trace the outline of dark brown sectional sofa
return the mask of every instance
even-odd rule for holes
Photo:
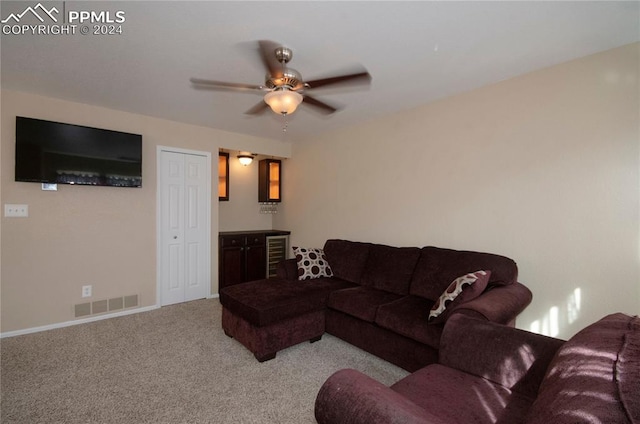
[[[223,308],[222,325],[225,333],[241,342],[261,361],[275,357],[277,351],[307,340],[318,341],[325,331],[409,371],[414,371],[428,364],[437,362],[439,346],[444,324],[428,323],[429,310],[450,283],[462,275],[481,270],[492,271],[486,290],[478,297],[456,307],[450,315],[462,314],[497,323],[513,326],[517,316],[531,301],[532,293],[517,281],[517,267],[515,262],[507,257],[486,253],[453,250],[434,247],[395,247],[378,244],[332,239],[325,242],[324,251],[334,276],[299,281],[296,260],[291,258],[279,264],[277,279],[261,280],[226,287],[219,293]]]
[[[411,374],[388,387],[353,369],[343,369],[331,376],[320,389],[315,404],[315,416],[319,424],[456,424],[463,423],[488,424],[640,424],[640,318],[619,313],[606,316],[566,341],[467,317],[457,314],[449,319],[442,336],[439,361]]]

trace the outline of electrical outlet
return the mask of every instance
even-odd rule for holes
[[[4,204],[4,217],[28,217],[28,205],[22,204]]]
[[[84,285],[86,286],[82,286],[82,297],[84,298],[91,297],[92,295],[92,286],[90,285]]]

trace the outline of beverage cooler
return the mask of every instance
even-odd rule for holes
[[[281,261],[287,258],[288,245],[289,235],[274,235],[266,237],[266,260],[267,264],[266,275],[267,278],[275,277],[277,270],[277,264]]]

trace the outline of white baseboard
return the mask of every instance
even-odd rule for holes
[[[86,318],[53,324],[42,326],[0,333],[0,339],[4,338],[17,336],[66,327],[108,319],[123,316],[154,310],[159,308],[158,304],[146,307],[131,309],[118,312]]]

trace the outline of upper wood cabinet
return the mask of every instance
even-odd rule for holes
[[[218,183],[219,201],[229,201],[229,153],[219,152],[218,173]]]
[[[265,159],[259,161],[259,202],[281,202],[281,160],[273,159]]]

